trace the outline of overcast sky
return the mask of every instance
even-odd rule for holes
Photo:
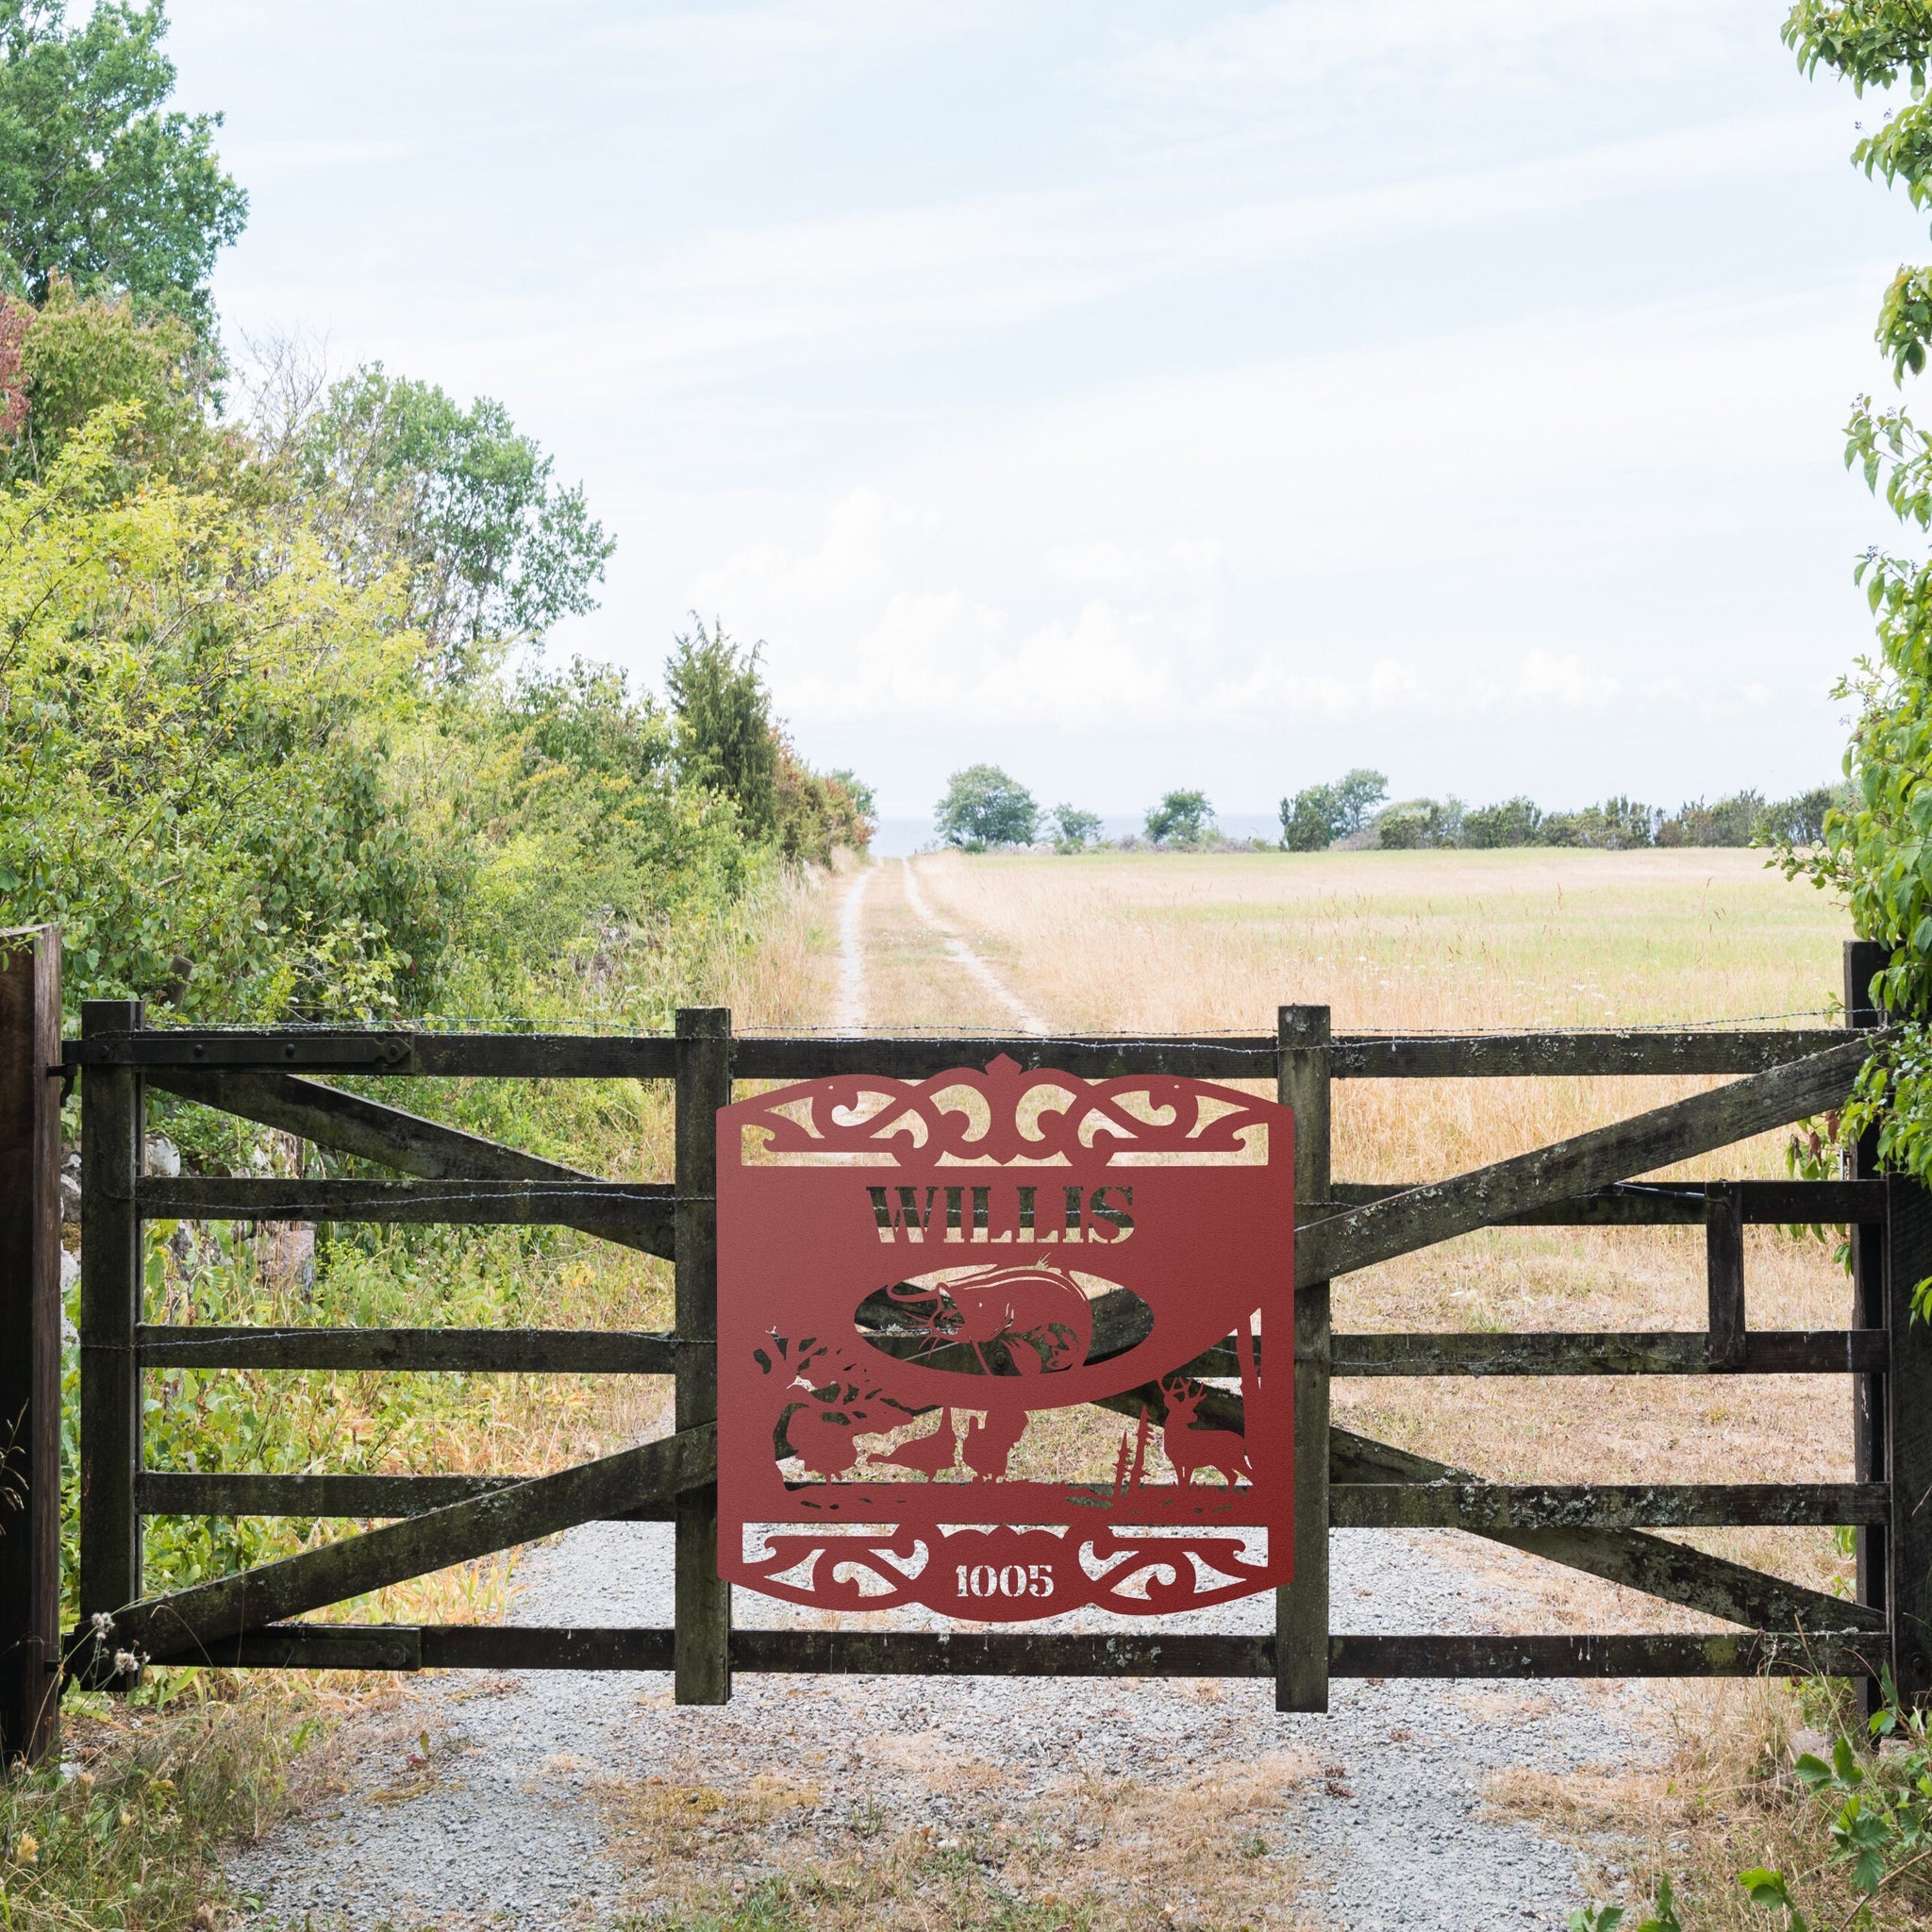
[[[1748,785],[1787,791],[1835,774],[1844,730],[1827,690],[1870,635],[1850,567],[1889,525],[1840,459],[1847,402],[1887,380],[1870,338],[1879,294],[1900,260],[1932,255],[1923,221],[1845,160],[1872,102],[1800,75],[1778,40],[1779,0],[1299,0],[1268,8],[844,0],[680,8],[636,0],[174,0],[183,104],[226,109],[223,156],[253,198],[249,230],[215,277],[230,329],[317,335],[342,368],[363,359],[506,403],[620,540],[600,613],[559,629],[551,651],[614,659],[651,682],[690,609],[767,647],[771,683],[807,757],[871,776],[888,813],[924,812],[959,763],[996,760],[1051,799],[1127,812],[1183,784],[1241,813],[1358,762],[1380,766],[1400,794],[1531,795],[1557,808],[1624,791],[1668,805]]]

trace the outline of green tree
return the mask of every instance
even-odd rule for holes
[[[1281,800],[1282,844],[1290,851],[1311,852],[1325,850],[1340,833],[1342,822],[1341,809],[1333,786],[1317,784]]]
[[[190,317],[204,339],[212,339],[213,310],[207,285],[216,255],[241,234],[247,213],[246,195],[222,169],[211,140],[223,117],[166,110],[176,70],[160,47],[168,26],[161,0],[142,8],[121,0],[99,0],[85,25],[68,28],[61,0],[0,0],[0,277],[37,305],[46,299],[56,275],[67,277],[84,294],[125,291],[144,313],[165,308]]]
[[[1368,768],[1354,768],[1334,783],[1311,786],[1281,801],[1282,843],[1289,851],[1321,851],[1340,837],[1352,835],[1363,829],[1375,807],[1387,797],[1387,775]]]
[[[759,671],[762,644],[741,652],[715,623],[709,630],[697,619],[693,634],[679,636],[664,671],[675,715],[678,758],[686,781],[723,794],[732,801],[749,836],[759,840],[775,831],[780,740],[774,726],[770,695]]]
[[[935,808],[935,827],[945,843],[972,850],[1031,844],[1036,836],[1041,812],[1029,791],[999,768],[982,762],[951,774],[945,793]]]
[[[1144,827],[1149,840],[1158,846],[1193,846],[1203,843],[1212,830],[1214,812],[1205,793],[1196,790],[1176,790],[1164,794],[1159,804],[1145,813]]]
[[[1338,819],[1338,836],[1350,836],[1363,829],[1374,809],[1389,795],[1387,775],[1368,768],[1355,768],[1345,774],[1333,789]]]
[[[410,622],[431,639],[451,675],[470,675],[486,660],[489,641],[539,639],[560,618],[596,608],[593,591],[616,544],[588,511],[582,488],[553,483],[553,459],[518,430],[500,403],[481,396],[466,410],[435,385],[391,375],[376,362],[338,382],[303,429],[299,474],[346,569],[365,580],[402,561],[411,581]]]
[[[1055,805],[1046,815],[1053,836],[1056,851],[1063,855],[1077,853],[1098,841],[1104,828],[1100,814],[1082,809],[1066,803]]]

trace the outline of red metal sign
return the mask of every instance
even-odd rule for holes
[[[1198,1607],[1285,1583],[1291,1557],[1292,1119],[1289,1109],[1225,1086],[1163,1075],[1088,1081],[1000,1059],[915,1084],[860,1075],[800,1084],[731,1105],[718,1113],[720,1574],[730,1581],[815,1607],[874,1610],[912,1603],[974,1622],[1032,1619],[1091,1605],[1140,1615]],[[1232,1357],[1211,1365],[1246,1397],[1242,1432],[1199,1422],[1208,1386],[1184,1368],[1231,1337]],[[1085,1406],[1158,1382],[1165,1398],[1128,1421]]]

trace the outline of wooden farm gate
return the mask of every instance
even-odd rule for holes
[[[46,1748],[64,1676],[112,1685],[145,1661],[280,1667],[666,1670],[681,1703],[724,1702],[734,1671],[1273,1677],[1280,1710],[1323,1711],[1331,1676],[1556,1677],[1892,1673],[1903,1698],[1932,1698],[1932,1338],[1910,1315],[1911,1286],[1932,1273],[1932,1195],[1878,1174],[1868,1146],[1852,1179],[1638,1184],[1632,1178],[1832,1108],[1843,1101],[1872,1041],[1867,990],[1884,954],[1863,943],[1845,949],[1847,1030],[1575,1031],[1410,1038],[1332,1036],[1325,1007],[1284,1007],[1274,1036],[1024,1039],[735,1038],[723,1009],[681,1010],[671,1038],[147,1025],[138,1003],[89,1002],[78,1040],[58,1041],[58,933],[13,934],[0,993],[0,1405],[11,1429],[8,1515],[0,1520],[0,1715],[8,1757]],[[715,1116],[733,1086],[854,1073],[923,1079],[996,1055],[1091,1078],[1155,1073],[1274,1084],[1296,1115],[1295,1567],[1271,1635],[738,1628],[715,1568]],[[201,1217],[274,1222],[546,1223],[572,1226],[674,1261],[676,1320],[669,1333],[160,1325],[143,1319],[142,1223]],[[142,1375],[172,1367],[664,1374],[676,1380],[674,1434],[544,1477],[205,1474],[145,1468],[141,1448]],[[1329,1424],[1330,1376],[1778,1374],[1854,1377],[1855,1483],[1498,1484]],[[1488,1225],[1703,1225],[1708,1248],[1709,1324],[1691,1333],[1331,1334],[1332,1279]],[[1330,1634],[1328,1527],[1455,1526],[1739,1625],[1723,1634]],[[1708,1091],[1445,1181],[1398,1190],[1330,1180],[1328,1106],[1336,1079],[1737,1075]],[[361,1626],[302,1623],[304,1613],[595,1519],[675,1521],[675,1624],[670,1628]],[[332,1075],[662,1080],[675,1089],[675,1177],[669,1186],[608,1183],[326,1084]],[[153,1087],[409,1175],[403,1180],[160,1177],[143,1173],[145,1092]],[[77,1074],[82,1103],[80,1619],[58,1629],[58,1091]],[[162,1513],[393,1519],[327,1546],[163,1596],[142,1595],[142,1520]],[[1765,1332],[1746,1325],[1742,1225],[1846,1223],[1853,1228],[1855,1325],[1826,1332]],[[1651,1533],[1724,1524],[1853,1524],[1858,1541],[1857,1601],[1813,1591]],[[1240,1426],[1239,1398],[1216,1392],[1202,1419]],[[1226,1343],[1190,1366],[1201,1376],[1234,1374]],[[1165,1412],[1153,1384],[1108,1406]]]

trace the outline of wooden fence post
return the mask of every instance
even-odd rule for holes
[[[1852,1326],[1882,1329],[1888,1324],[1884,1226],[1869,1224],[1850,1228],[1853,1284]],[[1878,1374],[1853,1377],[1854,1477],[1861,1483],[1886,1480],[1886,1378]],[[1890,950],[1879,942],[1854,940],[1843,944],[1843,995],[1847,1026],[1863,1029],[1876,1027],[1885,1018],[1873,1002],[1871,981],[1889,963]],[[1881,1610],[1888,1607],[1887,1528],[1874,1524],[1855,1529],[1857,1601]],[[1850,1178],[1874,1178],[1879,1173],[1875,1132],[1867,1132],[1849,1152]],[[1879,1686],[1867,1679],[1859,1690],[1864,1716],[1869,1717],[1879,1702]]]
[[[1276,1707],[1279,1711],[1326,1712],[1329,1700],[1329,1470],[1330,1287],[1326,1281],[1303,1286],[1294,1297],[1294,1431],[1293,1575],[1276,1593]],[[1278,1009],[1277,1098],[1295,1113],[1295,1199],[1298,1217],[1307,1203],[1327,1198],[1330,1188],[1330,1008],[1289,1006]]]
[[[60,929],[51,925],[0,934],[0,1764],[38,1763],[58,1745],[60,1678],[59,1595],[60,1404]]]
[[[1713,1181],[1706,1184],[1705,1211],[1707,1241],[1707,1314],[1710,1357],[1713,1366],[1741,1367],[1747,1348],[1743,1253],[1742,1196],[1734,1182]]]
[[[81,1441],[79,1612],[83,1631],[96,1615],[111,1615],[136,1600],[142,1591],[142,1540],[134,1486],[142,1456],[141,1381],[134,1347],[142,1292],[141,1228],[135,1207],[135,1183],[144,1165],[145,1086],[136,1068],[94,1064],[84,1069],[82,1086],[81,1315],[80,1319]],[[82,1039],[132,1032],[143,1024],[143,1008],[139,1001],[88,1001],[82,1005]]]
[[[675,1378],[675,1425],[680,1430],[717,1420],[716,1114],[731,1099],[730,1013],[725,1008],[680,1008],[676,1015],[675,1150],[675,1332],[680,1341],[709,1345],[679,1352]],[[679,1705],[723,1705],[730,1699],[731,1593],[717,1573],[718,1506],[715,1482],[677,1497],[675,1519],[675,1697]]]
[[[1890,1354],[1887,1378],[1885,1461],[1891,1491],[1890,1523],[1888,1527],[1890,1631],[1896,1694],[1902,1708],[1922,1708],[1932,1702],[1932,1326],[1913,1319],[1912,1305],[1915,1285],[1932,1275],[1932,1191],[1915,1178],[1893,1174],[1887,1184],[1886,1278]]]

